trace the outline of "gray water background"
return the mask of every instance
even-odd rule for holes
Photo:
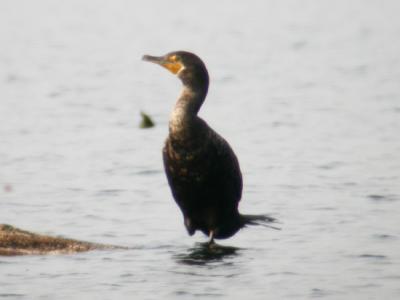
[[[362,299],[400,299],[400,1],[178,1],[77,1],[0,1],[0,223],[6,223],[37,232],[132,247],[124,251],[97,251],[74,255],[15,257],[0,257],[0,299]],[[280,232],[264,228],[248,228],[220,244],[237,247],[233,253],[209,259],[198,254],[199,242],[206,241],[203,235],[187,236],[180,213],[173,201],[162,169],[161,150],[167,131],[168,118],[180,88],[180,82],[164,69],[140,61],[142,54],[160,55],[179,48],[196,52],[207,64],[211,78],[210,93],[199,115],[230,142],[240,160],[244,178],[244,192],[240,208],[245,213],[271,213],[282,222]],[[148,112],[158,125],[152,130],[138,129],[140,109]]]

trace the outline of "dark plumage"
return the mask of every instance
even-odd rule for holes
[[[194,54],[182,51],[170,53],[162,57],[144,56],[144,60],[156,63],[166,68],[179,77],[183,84],[183,91],[176,104],[171,116],[169,124],[169,134],[163,150],[164,167],[173,196],[183,214],[185,227],[191,236],[197,229],[210,237],[211,243],[214,238],[220,239],[229,238],[246,225],[273,222],[273,218],[263,215],[241,215],[238,210],[238,206],[242,193],[242,176],[237,158],[229,144],[200,118],[197,114],[207,94],[209,82],[209,78],[207,70],[201,59]]]

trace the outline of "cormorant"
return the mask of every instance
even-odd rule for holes
[[[166,175],[174,198],[183,213],[184,223],[189,235],[193,235],[197,229],[210,237],[210,244],[214,239],[224,239],[233,236],[238,230],[247,225],[262,224],[269,227],[266,223],[275,221],[271,217],[264,215],[243,215],[239,213],[238,206],[242,193],[242,176],[237,158],[229,144],[200,118],[197,115],[200,108],[206,97],[209,84],[209,78],[207,70],[202,60],[193,53],[178,50],[159,57],[144,55],[143,60],[161,65],[176,75],[183,82],[183,90],[177,101],[169,121],[169,133],[163,149],[163,158]]]

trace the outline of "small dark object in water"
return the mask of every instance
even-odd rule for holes
[[[241,215],[238,210],[238,205],[242,195],[242,176],[237,158],[229,144],[219,135],[203,120],[197,116],[199,110],[206,97],[209,84],[209,78],[207,70],[201,59],[194,54],[183,51],[178,51],[159,57],[144,55],[143,60],[161,65],[176,75],[183,82],[183,91],[176,104],[169,122],[169,134],[163,150],[164,167],[173,196],[183,214],[185,227],[191,236],[198,230],[210,237],[210,244],[214,239],[223,239],[231,237],[240,229],[248,225],[264,225],[270,227],[268,223],[273,222],[274,218],[264,215]]]
[[[29,255],[58,254],[69,254],[99,249],[123,249],[123,247],[93,243],[58,237],[52,237],[50,236],[37,234],[19,229],[7,224],[0,224],[0,256]]]
[[[155,126],[154,123],[150,117],[150,116],[145,113],[141,111],[140,113],[142,118],[141,122],[139,126],[141,127],[139,128],[150,128]]]

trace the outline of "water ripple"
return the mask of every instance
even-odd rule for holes
[[[223,262],[226,258],[230,258],[239,255],[240,248],[215,244],[211,246],[207,243],[198,243],[194,247],[190,248],[183,253],[173,255],[176,261],[182,264],[193,265],[208,265],[212,263],[219,262]]]
[[[371,194],[366,197],[369,198],[369,199],[377,202],[389,202],[396,201],[400,198],[398,196],[394,195],[387,195],[375,194]]]
[[[362,254],[357,257],[362,258],[364,258],[380,260],[387,259],[387,256],[378,254],[371,254],[365,253],[367,254]]]
[[[14,298],[16,297],[19,298],[27,296],[23,294],[9,293],[2,293],[1,295],[0,293],[0,297],[3,298],[12,298],[10,297]]]

